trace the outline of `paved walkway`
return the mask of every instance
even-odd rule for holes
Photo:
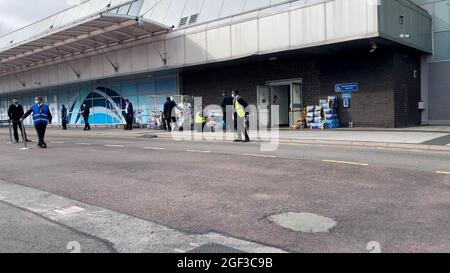
[[[426,126],[401,129],[363,128],[357,129],[321,130],[284,130],[276,131],[272,134],[265,133],[259,134],[255,131],[251,132],[251,138],[255,141],[272,141],[278,139],[280,143],[297,143],[342,145],[359,146],[377,146],[396,148],[438,149],[450,151],[450,126]],[[185,140],[196,139],[230,141],[234,139],[234,133],[222,134],[206,133],[201,135],[191,132],[176,132],[173,134],[162,131],[149,130],[145,129],[138,129],[131,131],[125,131],[121,129],[103,128],[96,128],[91,131],[85,132],[80,128],[72,128],[67,131],[63,131],[59,128],[49,128],[47,134],[50,137],[79,137],[80,139],[93,137],[102,138],[143,138],[147,137],[172,138],[184,139]],[[0,134],[4,135],[9,133],[7,128],[0,128]],[[28,132],[31,136],[35,135],[34,129],[28,127]]]

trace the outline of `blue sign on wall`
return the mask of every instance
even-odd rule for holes
[[[336,84],[335,87],[335,91],[339,93],[344,92],[355,92],[359,91],[359,83],[342,83],[340,84]]]

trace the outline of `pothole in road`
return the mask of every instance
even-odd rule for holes
[[[336,227],[337,223],[335,220],[326,217],[311,213],[301,213],[289,212],[286,213],[275,215],[268,217],[268,219],[277,225],[282,227],[288,229],[298,232],[307,233],[328,233],[332,231]]]

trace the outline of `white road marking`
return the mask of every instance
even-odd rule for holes
[[[234,248],[241,251],[251,253],[283,253],[283,250],[212,232],[204,234],[186,234],[177,230],[146,220],[119,213],[111,210],[79,202],[35,189],[6,182],[0,179],[0,193],[2,202],[30,211],[54,222],[86,234],[107,240],[121,253],[171,253],[176,249],[181,253],[188,251],[191,243],[202,245],[214,243]],[[56,208],[68,208],[75,205],[85,208],[87,213],[80,213],[64,216],[51,211]]]
[[[370,165],[366,163],[352,162],[343,161],[329,160],[322,160],[322,162],[328,163],[345,164],[349,165],[364,166],[368,166]]]
[[[75,206],[71,206],[66,208],[60,209],[56,209],[52,211],[54,212],[61,215],[66,215],[78,213],[84,211],[85,211],[85,209],[80,207]]]
[[[255,157],[268,158],[277,158],[277,156],[266,155],[260,154],[243,154],[243,156]]]
[[[179,249],[174,249],[175,252],[182,253],[186,253],[186,251]]]
[[[186,150],[186,152],[199,153],[211,153],[211,151],[196,150]]]
[[[119,148],[123,148],[126,146],[122,145],[104,145],[106,147]]]
[[[446,146],[450,146],[450,143],[446,145]]]
[[[66,142],[53,141],[50,143],[55,144],[63,144]]]
[[[77,145],[79,145],[90,146],[94,144],[90,143],[75,143]]]
[[[165,148],[155,147],[143,147],[142,149],[157,150],[165,150]]]
[[[450,175],[450,172],[441,171],[437,171],[438,174]]]

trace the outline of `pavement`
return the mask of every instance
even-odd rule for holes
[[[89,132],[62,132],[50,130],[47,150],[38,149],[31,143],[31,150],[19,150],[20,144],[0,146],[0,200],[8,204],[106,242],[119,252],[189,252],[196,248],[212,244],[247,252],[367,252],[368,246],[377,241],[383,252],[450,252],[450,154],[444,150],[396,149],[379,147],[288,143],[281,143],[276,151],[262,152],[259,142],[245,144],[226,141],[177,141],[162,137],[150,137],[146,131],[97,130]],[[309,233],[296,231],[270,220],[277,215],[287,215],[289,225],[303,231],[304,223],[300,225],[288,215],[314,215],[313,219],[328,219],[335,224],[329,232]],[[54,214],[54,209],[63,209],[71,206],[80,207],[83,211],[63,216]],[[7,143],[7,134],[0,134],[0,143]],[[4,212],[0,207],[1,218]]]
[[[333,130],[290,130],[284,129],[265,132],[251,131],[250,136],[253,141],[264,143],[301,144],[318,144],[336,146],[336,145],[345,146],[390,148],[395,149],[414,149],[425,150],[450,151],[450,126],[422,126],[409,128],[395,129],[373,128],[348,128]],[[210,133],[198,134],[194,132],[174,132],[170,133],[162,131],[141,129],[137,129],[132,131],[125,131],[120,129],[104,128],[96,128],[92,131],[85,132],[78,128],[72,128],[67,131],[62,131],[59,127],[49,128],[47,132],[47,136],[62,137],[95,138],[101,137],[104,138],[124,139],[149,138],[157,137],[166,139],[208,141],[222,141],[229,142],[234,139],[234,133]],[[5,128],[0,128],[0,135],[4,135],[8,136],[10,132]],[[28,128],[27,132],[31,135],[35,135],[34,128]]]

